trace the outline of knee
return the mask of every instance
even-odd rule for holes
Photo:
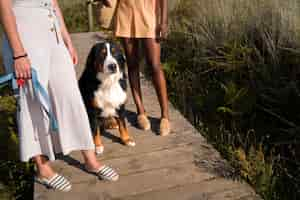
[[[162,71],[162,66],[160,62],[156,62],[152,63],[148,63],[148,64],[151,68],[153,73],[155,74],[163,72]]]
[[[134,71],[139,69],[140,59],[140,58],[138,54],[139,53],[136,53],[131,55],[125,54],[127,55],[126,57],[126,61],[128,68],[128,70]]]
[[[140,70],[139,69],[139,64],[137,63],[128,63],[128,70],[129,72],[134,71]]]
[[[139,61],[137,60],[129,60],[127,61],[128,71],[129,73],[132,72],[138,71],[139,69]]]

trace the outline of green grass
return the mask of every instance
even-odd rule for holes
[[[62,1],[60,2],[62,11],[63,12],[65,21],[68,28],[71,33],[78,32],[87,32],[88,30],[88,15],[86,3],[85,1]]]
[[[31,163],[23,163],[19,162],[18,138],[17,133],[15,119],[16,106],[15,99],[11,95],[9,91],[8,87],[1,87],[0,92],[0,131],[1,129],[0,138],[0,164],[0,199],[32,199],[33,191],[33,171]]]
[[[88,11],[86,1],[75,0],[75,1],[64,0],[60,0],[59,2],[63,13],[64,14],[64,18],[69,31],[72,33],[81,32],[87,32],[89,31],[88,22]],[[95,6],[93,11],[94,17],[94,31],[100,30],[100,26],[97,23],[97,14],[99,11],[97,7]]]

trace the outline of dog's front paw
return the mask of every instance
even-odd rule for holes
[[[129,141],[126,145],[131,147],[135,147],[136,145],[137,144],[133,141]]]
[[[102,155],[104,151],[104,146],[96,146],[95,151],[96,155]]]
[[[122,139],[123,143],[127,146],[131,147],[135,147],[136,145],[135,141],[134,141],[131,139],[125,139],[127,140]]]

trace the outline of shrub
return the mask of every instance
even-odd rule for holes
[[[18,138],[16,130],[15,115],[16,106],[14,97],[10,95],[7,87],[1,87],[0,106],[0,128],[1,132],[0,137],[0,162],[0,193],[4,195],[0,197],[4,199],[32,199],[33,191],[33,167],[31,163],[23,163],[19,162]]]
[[[59,2],[63,13],[66,25],[71,33],[81,32],[85,32],[89,31],[88,22],[88,16],[87,1],[77,1],[79,0],[74,1],[64,0],[60,0]],[[97,14],[98,10],[97,6],[94,6],[94,13],[93,11],[94,17],[94,25],[95,31],[100,29],[99,25],[97,25]]]
[[[88,30],[88,17],[87,6],[85,1],[80,1],[82,2],[66,2],[61,4],[62,11],[64,15],[65,22],[70,32],[74,33],[75,32],[87,32]]]

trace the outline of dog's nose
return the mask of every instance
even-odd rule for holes
[[[108,65],[108,69],[112,72],[116,72],[117,70],[117,65],[113,63]]]

